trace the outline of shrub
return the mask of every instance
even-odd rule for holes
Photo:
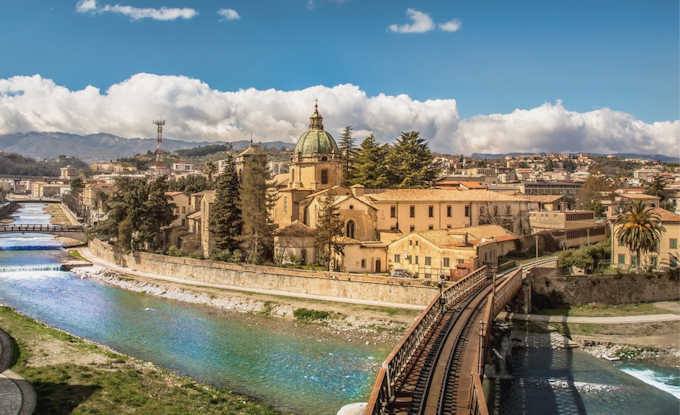
[[[297,320],[304,321],[324,320],[330,318],[330,313],[326,311],[322,311],[309,309],[305,308],[294,309],[294,316]]]

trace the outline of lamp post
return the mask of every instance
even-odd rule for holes
[[[438,284],[437,283],[439,290],[439,298],[440,304],[443,310],[445,303],[443,296],[442,297],[443,292],[443,288],[445,279],[445,275],[444,274],[440,274],[440,276]]]

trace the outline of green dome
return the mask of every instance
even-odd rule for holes
[[[318,112],[316,104],[314,114],[310,118],[310,126],[308,130],[300,136],[294,150],[294,154],[339,154],[338,146],[332,136],[323,129],[322,117]]]

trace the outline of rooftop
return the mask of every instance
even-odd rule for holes
[[[377,202],[402,201],[430,201],[435,202],[458,201],[479,201],[483,202],[487,201],[504,202],[520,202],[524,200],[523,198],[498,192],[486,190],[468,190],[446,189],[389,189],[368,194],[367,193],[366,197]]]

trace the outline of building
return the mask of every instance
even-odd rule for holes
[[[472,227],[409,233],[391,242],[387,249],[387,256],[390,270],[404,270],[419,278],[432,279],[439,279],[442,274],[448,279],[455,279],[484,264],[497,267],[499,258],[517,249],[518,236],[497,225],[482,225]]]
[[[65,180],[71,180],[77,177],[78,173],[77,169],[69,165],[69,166],[64,167],[60,168],[60,179]]]
[[[680,263],[680,251],[679,247],[680,235],[680,215],[674,213],[660,208],[653,208],[653,212],[660,216],[661,222],[665,229],[657,251],[643,255],[641,266],[655,269],[677,269]],[[626,247],[618,243],[617,237],[612,237],[612,262],[616,267],[624,269],[635,268],[638,262],[637,253],[631,251]],[[612,219],[611,223],[612,229],[612,235],[616,235],[618,227]]]
[[[192,163],[173,163],[172,166],[172,173],[175,174],[190,174],[195,172]]]
[[[596,223],[593,211],[574,211],[547,211],[531,212],[529,217],[532,233],[535,234],[545,232],[550,233],[560,244],[564,248],[578,247],[583,245],[596,243],[606,239],[606,229],[604,223]]]
[[[115,187],[112,183],[99,182],[89,182],[85,184],[81,197],[83,206],[85,207],[85,221],[89,224],[94,225],[106,219],[106,215],[104,206],[106,199],[115,191]]]

